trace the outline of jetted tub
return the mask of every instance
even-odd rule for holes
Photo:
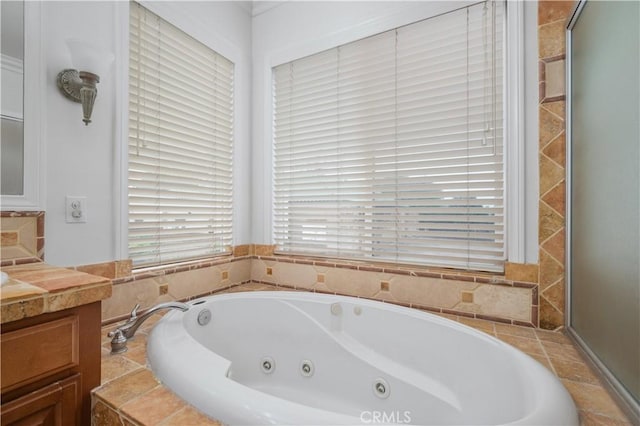
[[[251,292],[211,296],[191,302],[188,312],[171,311],[154,327],[148,342],[149,362],[156,376],[178,395],[211,417],[230,425],[285,424],[289,425],[350,424],[485,425],[578,425],[578,416],[572,399],[556,377],[536,361],[505,343],[461,324],[417,310],[357,298],[300,292]]]

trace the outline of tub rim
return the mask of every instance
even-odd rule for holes
[[[220,413],[232,421],[223,420],[227,424],[251,424],[244,417],[240,418],[231,410],[221,410],[214,413],[199,407],[209,407],[206,398],[196,398],[195,402],[184,397],[193,393],[185,381],[181,383],[175,378],[168,377],[161,372],[174,370],[172,362],[180,362],[189,356],[194,355],[193,351],[177,349],[194,345],[198,347],[196,354],[209,362],[209,373],[192,372],[191,377],[199,379],[198,394],[218,397],[232,404],[233,396],[240,393],[238,387],[253,397],[263,398],[264,403],[256,409],[263,414],[255,416],[256,424],[270,424],[275,418],[269,407],[273,405],[284,406],[300,412],[301,418],[292,423],[279,421],[275,424],[315,424],[318,418],[329,419],[331,424],[362,424],[359,418],[304,405],[256,390],[226,377],[231,362],[205,347],[189,333],[182,320],[190,313],[191,309],[186,312],[173,311],[168,313],[154,326],[149,337],[147,354],[150,367],[156,376],[173,391],[212,418],[221,418]],[[577,409],[568,392],[557,377],[535,359],[505,342],[467,325],[426,311],[359,297],[297,291],[256,291],[216,294],[192,300],[188,304],[192,306],[204,307],[219,300],[234,299],[285,299],[302,300],[317,299],[329,301],[343,300],[353,303],[391,311],[440,324],[496,345],[515,359],[531,385],[528,394],[535,398],[526,400],[526,413],[522,416],[503,425],[566,424],[579,424]],[[232,391],[220,393],[213,392],[201,384],[209,380],[215,382],[222,376]],[[562,420],[545,414],[556,410],[562,414]],[[162,357],[160,349],[173,353],[172,357]],[[211,371],[215,371],[219,375],[210,378]],[[311,416],[303,415],[304,410]]]

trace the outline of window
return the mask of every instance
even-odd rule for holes
[[[503,269],[504,256],[503,67],[504,2],[487,1],[277,66],[273,70],[274,114],[274,240],[281,252],[376,260],[480,270],[498,271]]]
[[[232,153],[233,131],[233,84],[234,64],[141,6],[132,2],[130,12],[128,191],[129,216],[128,231],[129,256],[138,267],[205,257],[227,252],[232,242]]]

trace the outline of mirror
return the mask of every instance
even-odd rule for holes
[[[0,156],[1,162],[0,167],[1,175],[0,194],[5,195],[24,196],[24,166],[23,93],[24,33],[24,1],[3,1],[0,3],[1,29],[1,93]]]
[[[43,130],[41,126],[41,117],[45,102],[46,71],[42,65],[41,2],[20,0],[1,0],[0,4],[1,32],[1,89],[0,110],[1,116],[0,171],[1,175],[0,198],[2,211],[42,211],[44,203],[42,199],[43,195],[42,151],[41,144]]]

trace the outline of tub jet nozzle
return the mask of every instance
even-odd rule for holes
[[[275,369],[275,363],[274,358],[266,356],[268,357],[263,357],[260,361],[260,367],[262,371],[266,374],[272,374]]]
[[[309,360],[303,360],[300,365],[300,369],[301,375],[305,377],[309,377],[313,376],[314,372],[314,367],[313,363]]]
[[[379,378],[374,381],[373,386],[373,391],[376,396],[382,399],[387,399],[390,393],[390,389],[389,385],[386,380],[382,379],[383,378]]]

